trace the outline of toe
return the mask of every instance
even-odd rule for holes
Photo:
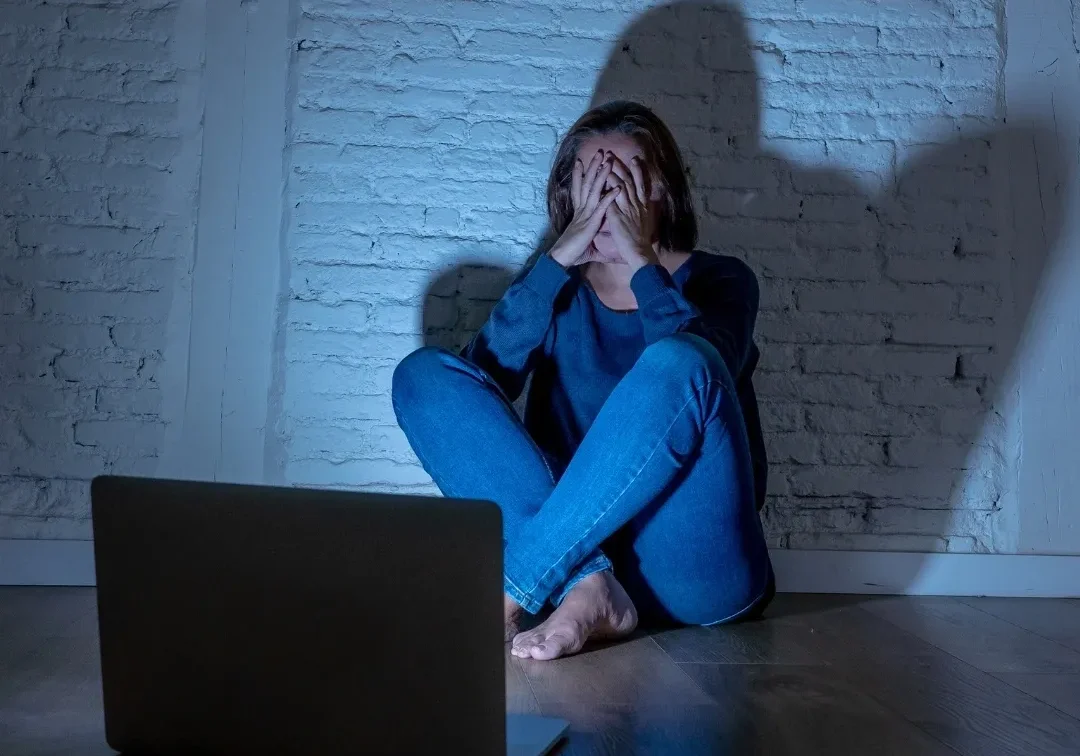
[[[583,639],[572,633],[564,632],[554,632],[541,642],[535,645],[531,652],[532,658],[539,660],[552,660],[567,655],[575,653],[580,650],[583,644]]]
[[[516,653],[519,652],[525,656],[529,656],[533,648],[544,640],[544,636],[536,631],[529,631],[519,633],[514,637],[512,645],[512,651]]]

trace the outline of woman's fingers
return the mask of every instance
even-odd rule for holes
[[[590,160],[582,175],[582,182],[580,190],[580,203],[579,207],[585,210],[591,190],[597,174],[603,165],[604,155],[602,151],[597,151]]]
[[[584,205],[585,212],[591,212],[601,198],[603,191],[611,172],[611,160],[605,159],[593,180],[587,194]]]
[[[632,202],[637,202],[639,193],[638,189],[635,185],[635,180],[629,168],[621,160],[616,157],[613,163],[612,173],[620,179],[626,188],[623,199]]]
[[[640,208],[636,203],[632,182],[623,179],[613,173],[609,178],[609,182],[623,189],[615,200],[616,206],[626,215],[635,221],[640,217]]]
[[[646,188],[642,169],[643,161],[639,156],[634,156],[629,167],[634,180],[633,182],[636,192],[636,197],[639,203],[644,207],[646,203]]]
[[[622,186],[616,186],[605,192],[588,218],[586,229],[592,235],[594,235],[602,223],[606,212],[619,195],[625,193]]]
[[[571,196],[572,206],[576,209],[581,206],[581,192],[583,180],[584,167],[580,159],[575,159],[571,171]]]

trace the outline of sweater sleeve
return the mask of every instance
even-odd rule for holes
[[[484,325],[460,354],[487,372],[497,383],[512,402],[519,397],[529,374],[551,328],[556,299],[571,275],[547,254],[542,254],[534,264],[516,279],[496,305]]]
[[[722,258],[694,273],[684,288],[688,294],[694,293],[692,302],[678,289],[669,273],[660,265],[648,265],[637,271],[631,281],[631,287],[638,302],[638,312],[643,322],[646,342],[650,344],[667,336],[682,332],[693,333],[704,338],[714,345],[727,366],[734,382],[738,380],[751,355],[753,334],[759,303],[759,289],[756,277],[748,266],[734,258]]]

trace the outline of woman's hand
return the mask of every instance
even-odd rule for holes
[[[617,159],[612,155],[605,159],[603,152],[598,150],[586,168],[580,160],[576,160],[572,172],[571,197],[575,211],[573,219],[549,252],[552,258],[562,266],[568,268],[598,259],[593,241],[606,213],[619,195],[626,192],[621,186],[615,186],[605,192],[604,187],[612,171],[612,161]]]
[[[620,258],[635,271],[646,265],[660,262],[652,244],[651,234],[653,226],[652,209],[649,202],[642,172],[640,158],[635,156],[628,167],[615,156],[609,181],[622,190],[607,210],[608,226]]]

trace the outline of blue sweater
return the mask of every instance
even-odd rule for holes
[[[686,332],[700,335],[715,346],[732,376],[746,423],[754,472],[757,509],[763,505],[767,464],[751,377],[760,355],[752,339],[759,301],[758,281],[748,266],[736,258],[695,251],[673,276],[658,264],[642,267],[633,277],[630,285],[638,303],[637,311],[623,312],[607,308],[577,269],[566,270],[545,253],[518,277],[495,307],[486,323],[461,354],[489,373],[512,402],[519,397],[531,372],[532,376],[525,412],[525,427],[556,468],[563,470],[616,384],[628,372],[647,345],[672,334]]]

